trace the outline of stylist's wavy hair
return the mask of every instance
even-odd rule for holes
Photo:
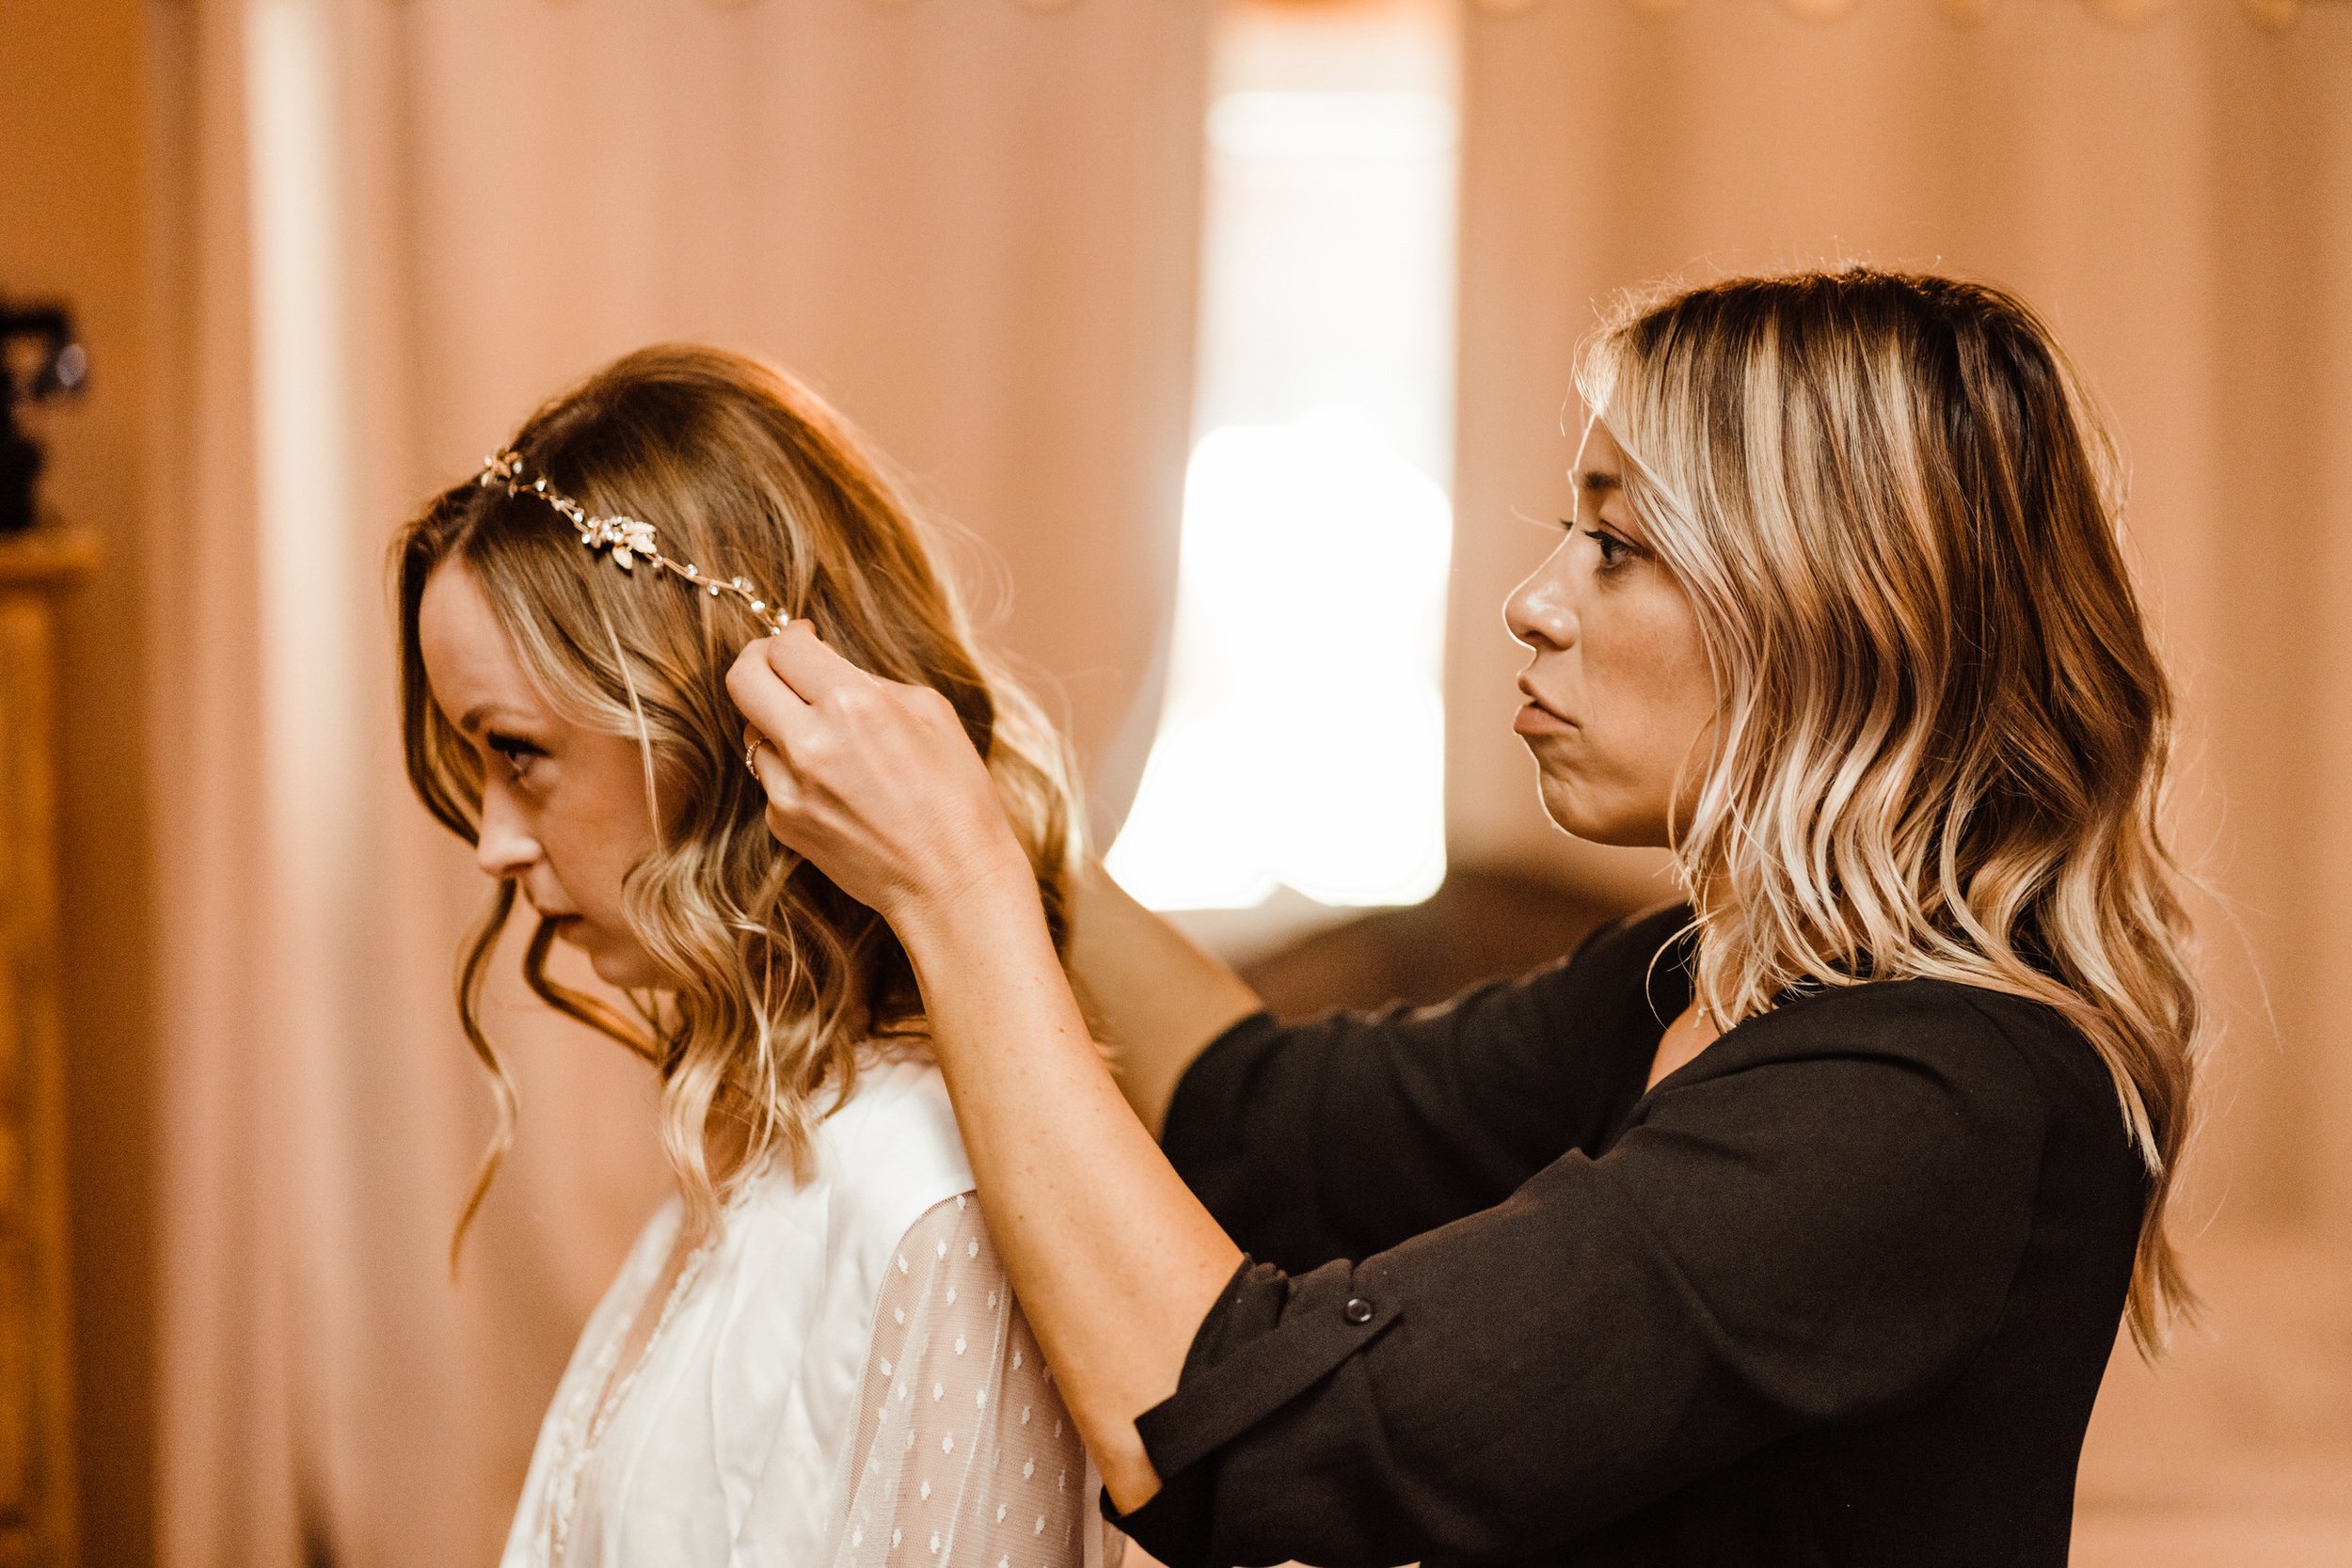
[[[542,920],[524,952],[526,980],[543,1000],[647,1057],[662,1078],[662,1139],[697,1226],[715,1220],[720,1182],[705,1161],[705,1130],[718,1115],[740,1118],[750,1133],[743,1171],[774,1154],[804,1171],[814,1123],[851,1092],[865,1042],[880,1037],[920,1052],[925,1023],[908,956],[882,919],[773,840],[764,824],[765,793],[743,766],[743,722],[723,684],[731,660],[761,630],[745,606],[585,550],[569,523],[537,497],[466,481],[437,497],[396,542],[404,740],[411,784],[437,818],[470,844],[479,835],[481,759],[432,700],[419,641],[420,607],[429,574],[456,561],[475,573],[529,676],[569,721],[639,741],[657,846],[624,879],[623,907],[636,937],[672,983],[664,994],[635,997],[634,1019],[554,980],[546,970],[555,927]],[[509,443],[530,470],[596,515],[626,515],[654,523],[665,552],[722,578],[740,573],[776,594],[851,662],[883,678],[934,688],[950,701],[981,756],[1033,867],[1057,942],[1077,822],[1064,749],[1035,704],[977,649],[963,611],[906,499],[859,436],[814,394],[766,362],[705,346],[657,346],[625,356],[539,409]],[[500,1121],[453,1243],[453,1259],[514,1136],[515,1088],[477,1016],[485,970],[516,900],[515,883],[503,879],[460,961],[456,998],[465,1033],[491,1077]]]
[[[1952,979],[2043,1001],[2070,1018],[2105,1061],[2151,1181],[2128,1315],[2143,1353],[2158,1353],[2174,1312],[2194,1307],[2163,1222],[2192,1117],[2192,1084],[2207,1026],[2173,863],[2158,829],[2172,726],[2172,702],[2119,544],[2120,465],[2085,393],[2042,321],[2012,294],[1977,283],[1856,269],[1721,282],[1628,306],[1586,346],[1578,385],[1626,451],[1626,494],[1637,519],[1692,602],[1718,684],[1720,715],[1692,763],[1674,847],[1700,913],[1699,1002],[1721,1028],[1767,1009],[1783,992],[1912,977]]]

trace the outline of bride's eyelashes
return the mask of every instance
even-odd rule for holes
[[[535,763],[548,755],[543,748],[519,736],[495,731],[485,735],[484,747],[503,761],[513,781],[519,784],[527,781]]]

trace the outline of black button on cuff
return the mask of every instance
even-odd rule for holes
[[[1376,1264],[1360,1269],[1341,1259],[1295,1277],[1246,1259],[1195,1337],[1174,1394],[1136,1418],[1136,1430],[1158,1475],[1172,1487],[1216,1487],[1215,1467],[1204,1467],[1205,1481],[1186,1474],[1377,1341],[1406,1311],[1403,1300],[1358,1294],[1359,1290],[1382,1288]],[[1181,1548],[1175,1555],[1160,1554],[1162,1562],[1200,1564],[1213,1560],[1205,1545],[1196,1552],[1156,1524],[1141,1540],[1150,1551],[1155,1535]]]

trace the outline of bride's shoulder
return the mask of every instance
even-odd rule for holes
[[[773,1160],[742,1189],[729,1208],[728,1226],[758,1251],[787,1234],[827,1238],[827,1246],[849,1244],[861,1236],[892,1243],[928,1209],[972,1190],[975,1184],[943,1080],[934,1065],[916,1058],[883,1058],[862,1065],[850,1094],[835,1106],[828,1097],[811,1132],[808,1160],[797,1174],[784,1159]]]
[[[945,1084],[936,1067],[926,1060],[901,1059],[874,1061],[862,1068],[849,1098],[818,1125],[815,1137],[816,1169],[836,1212],[877,1206],[887,1214],[898,1214],[914,1203],[915,1212],[972,1188],[972,1177]]]
[[[914,1057],[883,1057],[862,1062],[848,1093],[835,1105],[828,1097],[813,1132],[818,1148],[845,1151],[878,1141],[942,1140],[960,1145],[944,1079],[933,1063]]]

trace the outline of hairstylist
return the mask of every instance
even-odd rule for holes
[[[2153,808],[2164,770],[2169,702],[2120,552],[2107,451],[2046,329],[2014,298],[1979,285],[1859,270],[1713,284],[1628,312],[1596,340],[1579,372],[1591,424],[1565,538],[1506,608],[1529,658],[1518,721],[1552,817],[1580,837],[1674,848],[1690,902],[1607,928],[1564,962],[1429,1010],[1276,1026],[1239,982],[1098,879],[1077,907],[1073,968],[1124,1059],[1125,1097],[1104,1066],[1053,948],[1029,868],[945,701],[860,673],[798,626],[746,651],[730,687],[755,731],[771,830],[889,919],[914,959],[992,1232],[1127,1529],[1174,1568],[1281,1561],[1706,1565],[2063,1563],[2080,1441],[2120,1318],[2152,1347],[2185,1293],[2161,1222],[2185,1136],[2200,1007]],[[1359,627],[1325,626],[1335,681]]]

